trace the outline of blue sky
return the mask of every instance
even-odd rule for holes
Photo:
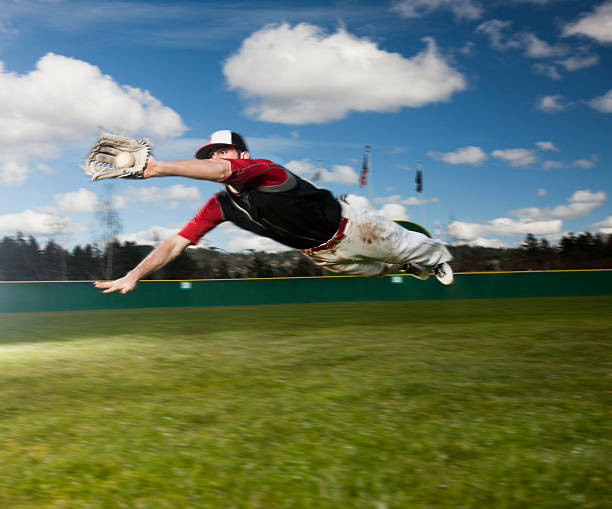
[[[552,0],[454,0],[191,2],[39,0],[33,1],[0,0],[0,235],[32,234],[43,243],[50,238],[67,246],[101,242],[105,236],[97,212],[110,195],[121,223],[120,239],[152,244],[177,232],[220,186],[213,183],[177,178],[92,183],[79,167],[100,129],[151,139],[158,159],[189,159],[215,129],[232,129],[244,135],[254,157],[270,158],[310,180],[320,168],[318,184],[338,194],[349,193],[393,219],[410,219],[425,225],[449,243],[515,247],[529,232],[554,243],[567,232],[612,232],[611,184],[612,128],[612,1]],[[234,252],[243,249],[279,249],[279,245],[223,224],[200,243]],[[358,181],[364,146],[371,145],[370,184],[360,189]],[[417,195],[414,183],[417,161],[422,161],[425,193]]]

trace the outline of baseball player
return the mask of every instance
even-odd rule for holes
[[[122,278],[113,281],[95,282],[95,286],[107,293],[118,291],[124,294],[134,289],[140,279],[169,263],[191,244],[196,244],[205,234],[224,221],[230,221],[241,228],[299,250],[320,266],[337,273],[367,276],[381,276],[398,269],[417,278],[426,280],[432,272],[444,286],[453,283],[453,274],[448,262],[452,258],[445,246],[423,234],[407,230],[384,216],[356,206],[346,199],[337,199],[327,190],[316,187],[280,165],[265,159],[252,159],[244,139],[237,133],[227,130],[213,132],[207,144],[198,149],[193,160],[173,161],[160,161],[149,155],[142,178],[177,176],[218,182],[225,185],[223,190],[212,196],[196,215],[176,234],[163,242]]]

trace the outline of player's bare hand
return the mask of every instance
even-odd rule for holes
[[[148,178],[158,176],[155,170],[155,165],[156,161],[152,155],[149,155],[145,169],[144,168],[143,178]]]
[[[138,281],[134,281],[131,277],[125,276],[121,278],[114,281],[98,281],[94,282],[94,286],[99,289],[104,289],[103,293],[110,293],[118,291],[122,294],[126,294],[127,292],[132,291],[135,287]]]

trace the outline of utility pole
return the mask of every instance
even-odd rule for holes
[[[100,222],[104,230],[103,235],[103,243],[106,247],[103,271],[105,279],[112,279],[112,271],[114,259],[114,253],[113,244],[116,236],[121,229],[120,219],[113,203],[113,183],[109,182],[105,182],[105,191],[103,200],[98,213]]]

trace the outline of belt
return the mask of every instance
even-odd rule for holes
[[[331,239],[324,243],[309,249],[301,250],[307,254],[311,254],[323,250],[328,249],[336,245],[345,235],[344,232],[349,219],[346,218],[342,218],[338,229]]]

